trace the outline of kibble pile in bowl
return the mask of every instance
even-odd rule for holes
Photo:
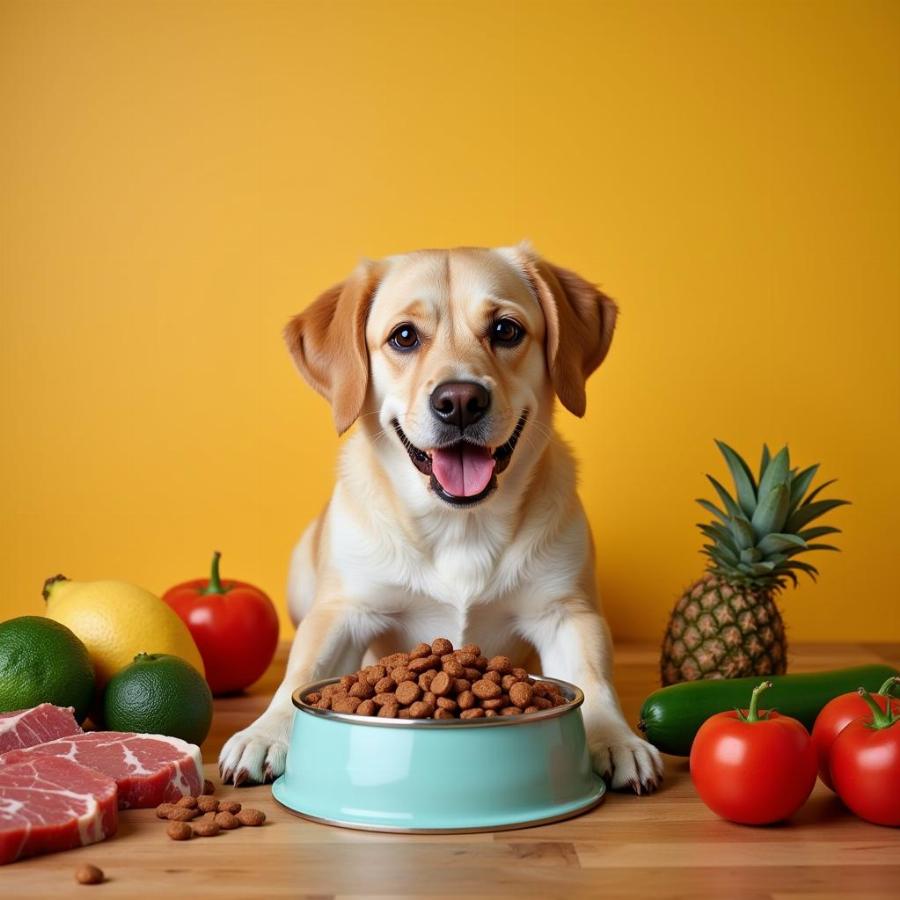
[[[399,652],[380,658],[376,664],[347,675],[317,691],[311,691],[301,698],[307,704],[316,708],[371,717],[410,719],[471,719],[526,715],[568,703],[555,683],[532,679],[524,669],[512,666],[507,656],[484,657],[478,645],[468,644],[454,651],[451,641],[437,637],[430,645],[423,642],[408,652]]]

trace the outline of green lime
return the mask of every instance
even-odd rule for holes
[[[166,654],[142,654],[137,655],[133,662],[118,672],[108,683],[104,699],[105,726],[111,730],[160,734],[177,737],[199,745],[208,734],[213,712],[212,695],[205,679],[194,667],[180,657]]]
[[[0,712],[29,708],[47,702],[63,707],[74,707],[76,719],[81,723],[86,716],[94,693],[94,673],[87,648],[69,628],[49,618],[38,616],[23,616],[0,623]]]

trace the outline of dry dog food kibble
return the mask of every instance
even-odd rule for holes
[[[173,821],[167,826],[167,833],[170,838],[178,841],[191,839],[193,833],[193,829],[187,822]]]
[[[213,797],[208,795],[202,795],[197,798],[197,805],[200,810],[205,813],[218,811],[219,805],[219,801]]]
[[[75,871],[75,879],[79,884],[88,885],[101,884],[104,880],[104,873],[99,867],[89,864],[83,864]]]
[[[377,663],[304,696],[304,701],[311,706],[364,716],[409,719],[476,719],[537,713],[568,702],[555,683],[531,679],[525,669],[513,666],[509,657],[502,655],[486,658],[477,645],[466,645],[456,651],[447,638],[436,638],[431,644],[421,643],[407,653],[399,652],[382,657]]]
[[[167,833],[172,840],[185,841],[194,837],[215,837],[226,831],[238,829],[242,826],[257,827],[265,824],[266,816],[262,810],[243,808],[240,802],[229,800],[219,800],[212,796],[212,785],[208,781],[203,788],[208,792],[197,796],[184,796],[175,803],[162,803],[154,810],[158,818],[168,820]],[[344,685],[334,685],[329,697],[339,690],[348,691],[354,682],[345,681]],[[389,709],[395,712],[398,708],[395,702]],[[340,694],[336,699],[342,699]]]
[[[191,809],[175,805],[168,813],[167,817],[170,821],[181,822],[189,822],[198,817],[202,812],[198,809]]]
[[[237,815],[238,822],[242,825],[252,827],[257,827],[263,825],[266,818],[265,813],[260,810],[248,808],[240,811]]]
[[[227,812],[218,812],[215,816],[214,823],[220,828],[224,830],[231,830],[239,827],[240,823],[234,814]]]

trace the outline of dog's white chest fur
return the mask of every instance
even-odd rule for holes
[[[355,483],[352,473],[337,485],[329,510],[326,536],[331,567],[337,577],[328,589],[315,582],[309,535],[302,540],[295,557],[289,589],[291,612],[297,620],[307,615],[315,599],[321,600],[329,588],[339,594],[340,601],[356,607],[360,623],[377,622],[401,647],[442,634],[457,644],[470,642],[512,653],[535,620],[545,618],[553,600],[575,595],[583,572],[589,539],[583,512],[562,501],[574,495],[565,488],[575,477],[567,450],[559,444],[550,451],[560,456],[551,483],[523,509],[512,503],[505,507],[502,497],[481,515],[431,509],[400,524],[389,510],[365,497],[368,482]]]
[[[412,596],[424,597],[463,613],[471,606],[489,603],[516,586],[509,579],[510,566],[504,564],[511,555],[521,564],[523,549],[511,534],[510,524],[501,517],[477,517],[453,513],[445,515],[432,514],[415,521],[416,541],[410,541],[408,535],[373,510],[369,521],[361,523],[341,514],[341,500],[338,496],[330,536],[335,557],[340,563],[341,578],[348,595],[364,605],[372,602],[381,610],[395,608],[397,612],[405,612],[413,605]],[[385,605],[385,594],[395,597]]]
[[[439,533],[433,535],[427,545],[430,553],[423,558],[416,574],[414,587],[437,600],[463,610],[473,603],[489,601],[498,594],[497,578],[502,557],[510,545],[508,530],[501,521],[454,515],[437,524]]]
[[[493,518],[488,522],[456,514],[443,521],[420,522],[419,542],[411,543],[394,529],[360,529],[348,523],[335,536],[334,552],[341,561],[342,585],[359,609],[361,619],[371,620],[372,612],[377,611],[383,624],[387,619],[385,650],[430,639],[436,635],[447,636],[455,644],[476,643],[495,651],[515,652],[520,644],[510,627],[514,620],[510,610],[523,607],[521,578],[526,567],[522,547],[511,537],[507,526]]]

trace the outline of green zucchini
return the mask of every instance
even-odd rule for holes
[[[641,710],[639,728],[649,742],[665,753],[682,756],[689,755],[694,736],[705,720],[716,713],[748,706],[752,689],[765,679],[774,684],[766,696],[768,707],[800,720],[810,731],[819,712],[826,703],[836,696],[862,688],[875,692],[897,671],[890,666],[873,664],[831,671],[791,675],[701,680],[677,684],[657,690],[646,699]]]

